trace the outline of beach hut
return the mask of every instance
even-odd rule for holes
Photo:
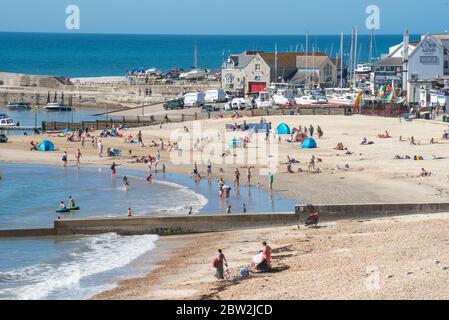
[[[284,123],[282,123],[277,127],[276,132],[277,134],[282,135],[290,134],[291,132],[291,131],[288,125]]]
[[[317,148],[317,144],[315,140],[312,138],[308,138],[301,144],[301,148],[304,149],[312,149]]]
[[[38,151],[55,151],[55,149],[54,145],[51,141],[47,140],[43,140],[39,146],[37,148]]]

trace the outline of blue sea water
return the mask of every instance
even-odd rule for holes
[[[196,41],[198,52],[198,62],[200,67],[207,68],[219,68],[223,59],[223,54],[236,53],[246,50],[262,50],[273,53],[276,44],[279,51],[304,51],[306,46],[306,35],[291,36],[280,35],[146,35],[67,34],[29,33],[0,33],[0,71],[72,77],[107,76],[118,76],[136,67],[155,67],[164,70],[174,67],[190,68],[193,64],[194,58],[194,46]],[[340,35],[309,35],[309,51],[323,51],[332,56],[336,56],[340,49]],[[378,58],[382,53],[387,53],[389,47],[402,41],[402,35],[379,35],[375,37],[373,55]],[[367,62],[369,54],[370,35],[359,35],[358,48],[360,55],[359,62]],[[344,52],[347,59],[350,49],[350,35],[346,35],[344,41]],[[415,34],[411,39],[420,39]]]
[[[145,182],[145,172],[118,169],[118,176],[113,180],[108,169],[88,168],[63,168],[59,166],[35,165],[24,165],[0,163],[0,229],[50,227],[57,216],[55,210],[62,199],[66,201],[70,194],[81,208],[73,217],[127,215],[127,207],[132,207],[135,215],[187,215],[191,206],[196,214],[224,213],[227,205],[231,205],[234,213],[242,212],[243,202],[247,207],[249,212],[262,212],[291,211],[296,202],[267,192],[262,189],[242,187],[238,196],[234,195],[230,201],[218,201],[218,188],[215,181],[206,181],[196,184],[191,177],[174,174],[156,174],[154,183],[150,185]],[[148,235],[127,237],[113,234],[95,236],[50,237],[35,239],[0,239],[0,299],[85,299],[101,291],[112,288],[118,279],[140,276],[154,268],[151,260],[152,252],[157,246],[158,236]],[[124,174],[129,177],[130,187],[127,193],[123,188],[121,179]]]

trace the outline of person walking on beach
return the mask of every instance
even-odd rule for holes
[[[68,159],[67,151],[65,151],[62,156],[62,160],[64,168],[65,167],[67,167]]]
[[[223,253],[222,249],[218,249],[218,257],[215,258],[213,264],[214,268],[216,268],[216,272],[215,274],[216,278],[220,280],[224,280],[224,269],[225,265],[227,268],[228,264],[228,263],[224,254]]]
[[[99,140],[97,144],[99,157],[101,158],[102,157],[103,149],[103,145],[101,140]]]
[[[144,146],[142,137],[142,133],[140,130],[137,135],[139,146],[142,147]]]
[[[75,155],[76,159],[76,163],[77,167],[80,167],[80,159],[82,156],[81,151],[80,153],[80,149],[77,149],[77,151]]]

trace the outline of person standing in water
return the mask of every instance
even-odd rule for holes
[[[231,205],[228,205],[227,210],[226,208],[226,213],[229,214],[231,214]]]
[[[243,204],[243,213],[247,213],[247,211],[246,204]]]
[[[274,178],[274,176],[270,171],[269,176],[269,186],[270,192],[273,188]]]
[[[77,167],[80,167],[80,159],[82,156],[81,151],[80,153],[80,149],[77,149],[77,151],[75,155],[76,159],[76,163]]]
[[[65,151],[62,156],[62,160],[64,168],[65,167],[67,167],[68,159],[67,151]]]
[[[116,173],[116,168],[118,165],[114,162],[113,162],[110,168],[111,169],[111,173],[112,177],[115,177]]]
[[[128,208],[128,217],[132,217],[132,212],[131,208]]]
[[[124,187],[125,191],[128,191],[129,187],[129,182],[127,176],[124,176],[123,179]]]

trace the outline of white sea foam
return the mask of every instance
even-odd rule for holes
[[[83,299],[107,288],[97,283],[96,286],[85,287],[81,282],[87,278],[93,276],[126,266],[145,253],[155,248],[158,236],[154,235],[130,236],[121,236],[114,234],[103,234],[105,235],[84,237],[77,241],[77,247],[65,257],[61,257],[60,261],[54,261],[8,272],[0,273],[0,279],[8,284],[8,288],[0,290],[0,296],[7,297],[11,299],[22,299],[27,300],[46,299],[50,297],[54,299]]]

